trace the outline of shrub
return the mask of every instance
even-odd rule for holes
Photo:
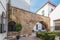
[[[51,33],[45,32],[38,32],[37,31],[36,36],[43,39],[44,40],[54,40],[55,36],[56,35]]]
[[[54,40],[55,36],[55,34],[48,34],[49,38],[49,40]]]
[[[56,32],[54,33],[58,36],[60,36],[60,32]]]
[[[21,31],[22,29],[22,25],[17,23],[15,26],[17,32]]]
[[[50,32],[50,34],[54,34],[58,36],[60,36],[60,32]]]
[[[40,38],[43,37],[44,37],[44,33],[40,32],[38,32],[37,31],[36,36]]]

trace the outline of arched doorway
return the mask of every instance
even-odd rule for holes
[[[47,29],[47,24],[45,22],[41,21],[39,22],[37,22],[34,27],[33,30],[36,31],[46,31]]]
[[[15,28],[16,22],[12,21],[11,20],[8,24],[8,31],[15,31]]]

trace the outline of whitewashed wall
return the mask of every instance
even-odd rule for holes
[[[51,7],[54,11],[55,7],[48,3],[44,5],[41,9],[37,11],[37,14],[42,15],[42,12],[44,9],[45,13],[44,11],[44,16],[48,16],[51,12],[50,13]]]
[[[6,38],[6,33],[0,33],[0,40],[4,40],[5,36]]]
[[[6,4],[7,4],[7,0],[0,0],[2,3],[4,7],[4,8],[2,6],[0,2],[0,15],[2,15],[2,12],[5,12],[6,13],[6,7],[7,5]],[[0,40],[3,40],[7,36],[7,32],[4,33],[0,33]],[[5,28],[7,28],[7,24],[5,23],[6,24],[5,26]],[[1,17],[0,17],[0,21],[1,21]],[[6,21],[7,22],[7,20]],[[5,8],[5,9],[4,8]],[[6,29],[5,29],[6,30]]]
[[[53,20],[60,19],[60,4],[59,4],[52,13],[51,12],[49,16],[51,20],[50,23],[51,27],[55,28],[53,27],[55,26]],[[53,31],[53,30],[52,29],[52,31]]]
[[[42,30],[42,24],[38,22],[37,22],[34,27],[33,30],[36,31]],[[38,25],[38,30],[36,29],[36,25]]]
[[[43,16],[49,16],[47,15],[48,13],[48,4],[47,4],[39,10],[38,9],[37,14],[42,15],[42,11],[44,10],[45,12],[44,13],[45,15]]]
[[[55,8],[55,6],[53,6],[54,4],[53,5],[48,3],[48,11],[49,15],[51,12],[54,12],[50,10],[52,9],[54,10]]]

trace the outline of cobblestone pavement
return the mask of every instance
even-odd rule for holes
[[[21,39],[19,40],[40,40],[38,38],[34,37],[21,37]]]
[[[42,40],[38,38],[37,38],[35,34],[36,33],[32,33],[32,35],[25,37],[21,37],[20,40]],[[9,39],[12,40],[17,40],[15,39]]]
[[[33,37],[21,37],[20,40],[41,40],[39,38]],[[17,40],[15,39],[9,39],[12,40]]]
[[[20,40],[40,40],[40,39],[36,37],[36,33],[33,33],[29,36],[25,37],[21,37]]]

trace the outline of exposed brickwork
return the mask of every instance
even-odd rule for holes
[[[23,28],[21,32],[21,34],[22,34],[26,33],[31,34],[32,30],[35,25],[37,21],[42,21],[46,23],[48,30],[50,27],[49,28],[50,24],[50,21],[49,23],[50,19],[49,18],[41,15],[39,15],[35,13],[30,12],[25,10],[14,7],[11,6],[12,14],[14,15],[11,15],[11,17],[13,21],[18,22],[22,24]]]

